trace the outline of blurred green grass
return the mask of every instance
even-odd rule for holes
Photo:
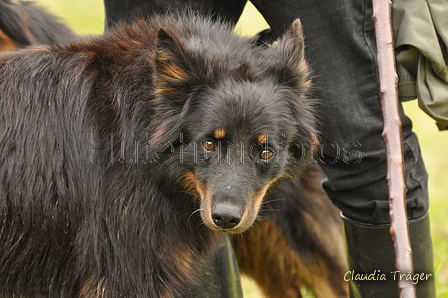
[[[446,224],[448,205],[448,156],[444,154],[448,148],[448,131],[439,132],[436,127],[433,120],[422,111],[419,108],[416,101],[404,103],[405,110],[408,116],[413,120],[414,130],[418,136],[423,156],[429,175],[429,188],[431,227],[433,241],[435,269],[435,273],[437,284],[437,292],[439,298],[444,298],[448,297],[448,225]]]
[[[31,0],[39,4],[50,12],[59,17],[62,21],[76,32],[76,33],[84,35],[97,35],[102,33],[104,28],[104,15],[103,0],[76,0],[78,1],[70,0]]]
[[[445,151],[448,147],[448,132],[438,132],[433,120],[421,111],[418,107],[416,101],[404,103],[406,112],[414,123],[414,130],[419,137],[423,156],[429,173],[430,213],[431,218],[437,286],[438,298],[448,298],[448,225],[445,221],[448,214],[448,158]],[[103,33],[104,15],[103,5],[101,0],[37,0],[41,5],[60,17],[68,25],[79,34],[88,35],[95,35]],[[249,3],[246,8],[244,13],[237,26],[236,30],[243,35],[252,35],[268,27],[266,23],[253,6]],[[245,297],[261,297],[260,293],[254,284],[244,279]]]

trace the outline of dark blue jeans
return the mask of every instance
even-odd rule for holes
[[[339,207],[346,216],[354,220],[374,224],[389,223],[388,194],[386,176],[386,156],[384,142],[382,136],[383,124],[379,97],[375,39],[372,17],[371,0],[251,0],[271,26],[273,38],[279,36],[297,16],[302,20],[307,46],[306,50],[308,59],[314,73],[314,87],[312,96],[320,99],[319,110],[322,142],[317,160],[328,177],[323,184],[335,205]],[[231,22],[236,22],[245,4],[246,0],[168,0],[164,1],[146,0],[105,0],[108,26],[121,18],[127,18],[159,12],[169,7],[177,7],[186,3],[199,9],[207,10],[224,17]],[[412,131],[411,121],[402,113],[407,192],[407,203],[409,219],[419,218],[428,212],[427,175],[421,156],[417,137]]]

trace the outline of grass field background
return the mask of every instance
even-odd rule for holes
[[[417,103],[413,101],[405,104],[405,110],[414,123],[414,129],[419,137],[424,158],[430,176],[429,187],[431,204],[430,211],[432,230],[438,298],[448,298],[448,225],[447,221],[448,211],[448,132],[438,132],[433,120],[427,116],[418,108]],[[103,33],[104,15],[102,0],[37,0],[44,6],[57,15],[61,17],[63,21],[80,34],[89,35],[97,35]],[[253,6],[249,4],[237,26],[237,31],[245,35],[252,35],[259,31],[268,27],[264,20],[257,12]],[[244,281],[245,297],[261,297],[261,295],[253,284]]]

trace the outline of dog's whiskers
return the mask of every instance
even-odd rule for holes
[[[201,211],[201,208],[197,209],[195,211],[191,212],[187,220],[187,224],[188,223],[192,216],[196,213]],[[202,220],[201,221],[202,223]]]
[[[188,194],[194,197],[199,198],[200,198],[200,195],[197,193],[185,191],[176,191],[176,193]]]
[[[282,201],[286,201],[286,199],[277,198],[279,199],[274,199],[266,200],[262,202],[262,205],[265,205],[272,202]]]

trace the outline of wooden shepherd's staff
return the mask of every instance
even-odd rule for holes
[[[398,110],[398,77],[396,71],[393,33],[391,17],[391,4],[390,0],[372,0],[373,6],[373,17],[376,36],[378,67],[380,86],[380,95],[384,125],[383,136],[386,145],[387,163],[387,175],[389,195],[390,215],[391,226],[390,231],[394,245],[395,251],[395,267],[397,271],[413,273],[412,252],[409,235],[405,199],[407,190],[405,184],[401,122]],[[399,297],[406,298],[416,298],[415,286],[410,281],[402,280],[398,280],[398,289]]]

